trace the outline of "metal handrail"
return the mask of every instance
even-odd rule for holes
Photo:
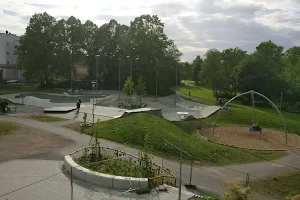
[[[140,161],[142,160],[138,157],[129,153],[123,151],[118,149],[108,148],[110,147],[104,147],[100,146],[100,149],[105,150],[110,150],[118,153],[118,154],[120,153],[124,155],[128,155],[126,156],[132,157],[138,160],[139,161]],[[151,163],[152,165],[158,168],[164,172],[172,177],[174,177],[176,180],[176,176],[171,173],[170,172],[170,171],[161,166],[158,165],[152,162]],[[70,156],[74,154],[84,150],[85,152],[87,149],[96,148],[92,146],[88,146],[90,147],[84,147],[69,154]]]

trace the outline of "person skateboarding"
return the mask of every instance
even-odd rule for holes
[[[79,114],[80,106],[81,104],[79,100],[78,100],[76,104],[77,110],[77,114],[76,112],[77,116]]]

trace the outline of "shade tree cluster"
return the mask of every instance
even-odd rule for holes
[[[199,55],[190,63],[181,63],[181,66],[184,66],[183,78],[193,80],[198,84],[207,87],[212,88],[216,97],[230,98],[234,96],[238,93],[254,90],[267,96],[276,101],[280,99],[283,93],[284,102],[282,106],[283,109],[300,112],[300,103],[296,103],[300,98],[300,46],[295,46],[284,51],[284,47],[278,45],[269,40],[258,45],[253,53],[249,54],[245,51],[239,48],[234,48],[226,49],[221,52],[216,49],[212,49],[208,50],[202,59]],[[245,101],[250,101],[249,96]],[[261,101],[258,97],[257,102]]]
[[[72,71],[75,65],[79,63],[88,68],[88,75],[87,80],[95,80],[97,76],[100,89],[117,89],[120,83],[124,83],[126,79],[130,76],[134,82],[138,82],[138,78],[142,77],[145,82],[145,86],[148,92],[154,94],[156,91],[156,79],[158,87],[158,94],[166,94],[171,92],[171,85],[175,84],[176,65],[178,65],[181,54],[172,40],[168,38],[164,31],[164,25],[156,15],[141,15],[130,22],[130,26],[119,23],[113,19],[99,27],[90,20],[83,22],[73,16],[66,19],[58,19],[46,13],[37,13],[30,18],[30,22],[26,29],[25,34],[21,36],[19,44],[16,48],[16,54],[18,58],[18,65],[20,68],[23,61],[25,71],[24,76],[31,81],[39,81],[43,84],[46,80],[47,84],[66,81],[69,86],[72,79]],[[96,70],[96,55],[99,55],[98,62],[98,70]]]

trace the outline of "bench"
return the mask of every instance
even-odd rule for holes
[[[17,106],[10,105],[8,106],[7,107],[7,112],[11,112],[12,109],[14,109],[14,112],[17,112]]]

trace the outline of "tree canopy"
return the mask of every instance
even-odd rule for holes
[[[64,80],[69,82],[71,78],[71,71],[76,63],[84,63],[88,69],[89,74],[88,79],[93,81],[98,77],[100,84],[100,89],[111,88],[109,89],[117,88],[119,81],[119,71],[121,72],[120,77],[122,84],[131,74],[133,82],[138,82],[139,77],[144,77],[145,85],[148,92],[154,94],[156,89],[156,74],[158,75],[157,84],[159,87],[158,94],[167,94],[171,92],[171,87],[175,82],[176,65],[179,65],[180,58],[181,54],[172,40],[168,38],[164,31],[164,25],[156,15],[142,15],[136,18],[127,26],[119,23],[113,19],[99,27],[89,20],[83,23],[73,15],[67,19],[57,20],[46,12],[33,15],[24,35],[20,38],[20,44],[16,49],[16,54],[18,57],[18,65],[21,66],[21,60],[24,60],[25,77],[33,81],[51,81]],[[96,73],[96,55],[99,55],[98,75]]]

